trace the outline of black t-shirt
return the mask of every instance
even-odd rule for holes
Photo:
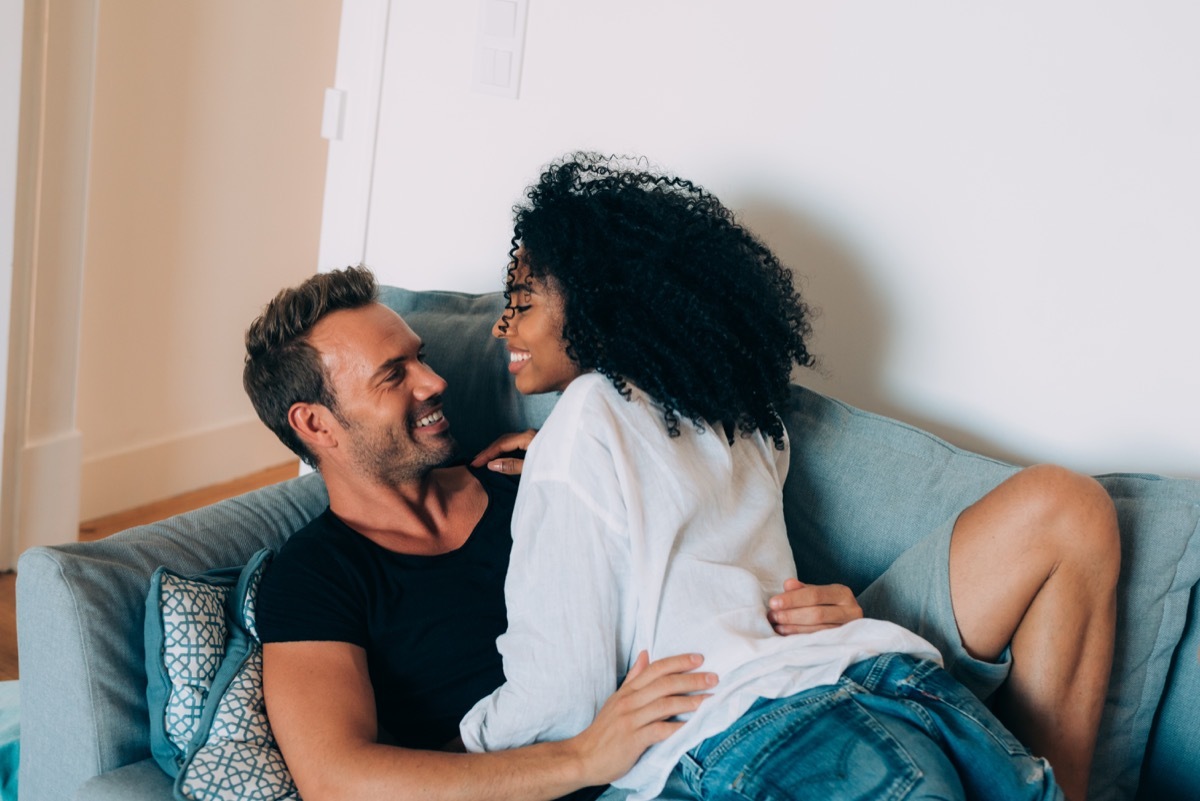
[[[400,746],[436,749],[458,736],[458,721],[478,701],[503,683],[504,675],[494,640],[507,629],[503,589],[511,548],[510,524],[518,481],[487,470],[471,470],[489,496],[486,511],[466,542],[455,551],[433,556],[402,555],[383,548],[348,527],[328,509],[287,541],[263,578],[257,603],[257,628],[263,642],[336,641],[357,644],[366,650],[380,727]]]

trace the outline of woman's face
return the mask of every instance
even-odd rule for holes
[[[509,370],[514,376],[516,388],[524,395],[563,390],[582,371],[567,355],[563,332],[564,316],[562,296],[554,289],[553,282],[530,278],[528,267],[519,262],[509,281],[510,304],[493,328],[493,336],[506,341],[509,355]]]

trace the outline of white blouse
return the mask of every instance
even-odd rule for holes
[[[568,386],[527,453],[513,519],[513,549],[505,588],[509,629],[497,640],[507,682],[472,708],[461,722],[461,734],[469,751],[491,751],[573,736],[585,728],[619,684],[642,649],[654,659],[693,651],[705,655],[702,670],[716,672],[720,680],[712,695],[673,736],[651,748],[615,786],[633,790],[632,799],[653,799],[684,752],[730,726],[759,697],[780,698],[835,681],[850,664],[887,652],[904,652],[941,662],[937,649],[918,636],[886,621],[865,619],[811,634],[784,637],[775,634],[766,617],[766,603],[796,571],[785,528],[781,497],[789,457],[762,434],[736,436],[731,447],[720,427],[700,429],[681,419],[679,437],[669,437],[659,405],[635,388],[628,402],[603,375],[586,373]]]

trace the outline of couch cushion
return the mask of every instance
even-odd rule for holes
[[[1147,751],[1137,798],[1141,801],[1186,801],[1194,798],[1200,785],[1200,715],[1200,587],[1193,588],[1184,634],[1176,651]]]
[[[1190,599],[1200,578],[1200,482],[1169,479],[1146,475],[1107,475],[1097,477],[1115,500],[1122,537],[1122,573],[1118,586],[1118,633],[1113,666],[1092,775],[1092,786],[1102,790],[1094,798],[1129,799],[1137,790],[1143,760],[1176,653],[1180,650]],[[1193,775],[1200,770],[1200,758],[1195,751],[1185,750],[1173,754],[1181,762],[1190,762]],[[1190,678],[1194,687],[1200,667],[1193,658],[1189,668],[1177,672],[1179,682]],[[1153,795],[1157,799],[1169,799],[1171,795]],[[1180,651],[1181,660],[1190,656]]]
[[[163,772],[154,759],[148,758],[93,777],[83,783],[71,798],[75,801],[173,801],[172,779]]]

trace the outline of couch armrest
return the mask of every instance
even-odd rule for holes
[[[241,563],[261,547],[275,548],[328,504],[320,476],[308,475],[95,542],[29,549],[19,560],[17,586],[18,643],[22,701],[22,737],[19,780],[22,801],[58,801],[72,797],[86,779],[150,757],[143,637],[145,599],[152,571],[162,564],[184,575]]]

